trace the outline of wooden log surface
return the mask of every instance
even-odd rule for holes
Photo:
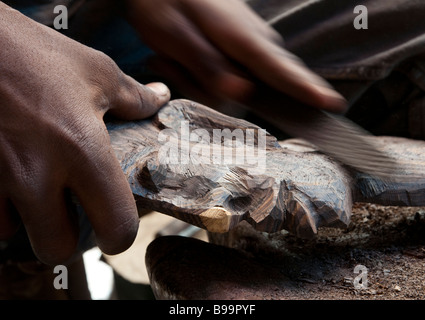
[[[137,122],[109,123],[107,125],[113,147],[130,184],[140,210],[148,209],[158,211],[212,232],[228,232],[244,219],[259,230],[271,233],[285,229],[301,237],[313,237],[319,227],[343,227],[349,225],[352,203],[359,201],[387,205],[410,206],[425,206],[425,142],[395,137],[371,137],[379,148],[393,157],[399,165],[398,173],[386,181],[358,172],[321,153],[312,145],[302,140],[294,139],[281,142],[255,125],[243,120],[230,117],[189,100],[173,100],[166,105],[152,118]]]

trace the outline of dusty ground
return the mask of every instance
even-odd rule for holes
[[[256,258],[279,268],[284,276],[290,279],[283,284],[263,293],[257,298],[272,299],[425,299],[425,208],[395,207],[386,207],[370,204],[356,204],[353,210],[352,222],[347,230],[331,229],[322,229],[315,240],[302,240],[285,233],[267,234],[255,232],[246,227],[235,231],[228,243],[231,247],[239,248]],[[367,288],[356,289],[353,282],[358,275],[354,273],[354,269],[358,264],[367,267]]]
[[[387,207],[370,204],[356,204],[353,209],[352,222],[347,230],[321,228],[315,240],[302,240],[284,232],[273,234],[265,234],[243,226],[236,228],[233,233],[226,238],[227,245],[239,249],[265,264],[269,264],[279,269],[285,279],[284,284],[271,287],[265,291],[256,293],[255,299],[425,299],[425,207],[414,208],[410,207]],[[141,220],[141,235],[134,248],[122,256],[114,257],[112,263],[121,275],[136,283],[148,283],[143,256],[145,247],[153,238],[157,228],[168,225],[174,219],[155,212]],[[367,288],[356,289],[353,282],[358,275],[354,273],[354,269],[358,264],[367,267]],[[205,234],[202,233],[196,237],[207,241]]]

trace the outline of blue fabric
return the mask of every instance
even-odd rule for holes
[[[107,23],[93,36],[92,41],[88,43],[89,46],[95,49],[102,51],[114,60],[124,73],[131,75],[137,75],[146,71],[146,60],[153,55],[153,51],[142,42],[136,32],[123,18],[115,17]]]
[[[136,75],[145,72],[146,61],[154,52],[142,42],[134,29],[121,17],[115,16],[104,23],[100,29],[96,31],[90,38],[91,39],[86,45],[103,52],[113,59],[124,72],[129,75]],[[13,7],[22,13],[31,18],[39,12],[39,5],[28,5],[28,1],[18,2],[13,3]]]

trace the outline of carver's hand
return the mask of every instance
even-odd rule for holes
[[[84,46],[58,33],[27,18],[0,2],[0,41],[2,45],[0,52],[0,239],[6,239],[13,234],[19,221],[24,224],[35,253],[41,261],[52,264],[65,262],[74,252],[78,237],[78,232],[75,217],[67,211],[65,195],[70,191],[78,197],[93,227],[99,247],[106,253],[113,254],[124,251],[132,244],[138,228],[138,217],[135,202],[129,186],[111,147],[103,116],[108,111],[123,119],[133,119],[151,116],[169,99],[169,89],[159,82],[144,86],[122,73],[115,63],[104,54]]]
[[[307,69],[301,61],[282,47],[283,41],[278,33],[264,21],[241,0],[127,0],[127,16],[147,44],[170,62],[162,71],[175,79],[176,83],[184,84],[188,74],[197,82],[196,86],[220,97],[240,100],[253,89],[252,79],[257,79],[307,104],[332,111],[342,111],[345,107],[345,100],[322,79]],[[179,72],[181,67],[186,72]],[[178,62],[178,67],[172,62]]]

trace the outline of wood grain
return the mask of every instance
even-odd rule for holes
[[[153,118],[137,122],[111,123],[107,125],[113,147],[130,184],[140,210],[155,210],[213,232],[225,232],[231,230],[241,221],[245,220],[259,230],[271,233],[285,229],[301,237],[313,237],[319,227],[346,227],[350,221],[352,203],[358,201],[389,205],[425,206],[425,142],[391,137],[368,137],[380,150],[393,158],[399,167],[395,175],[384,181],[356,171],[319,152],[316,147],[302,140],[295,139],[279,142],[275,138],[249,122],[224,115],[209,108],[188,100],[173,100],[162,108]],[[245,152],[242,158],[243,146],[236,144],[238,133],[245,137],[245,146],[252,142],[248,137],[253,137],[253,148],[244,151],[256,150],[261,152]],[[228,139],[220,139],[214,142],[214,132],[226,130],[236,135],[232,142]],[[224,161],[226,155],[232,155],[231,161]],[[216,155],[224,157],[220,161]],[[167,154],[164,150],[173,151]]]

